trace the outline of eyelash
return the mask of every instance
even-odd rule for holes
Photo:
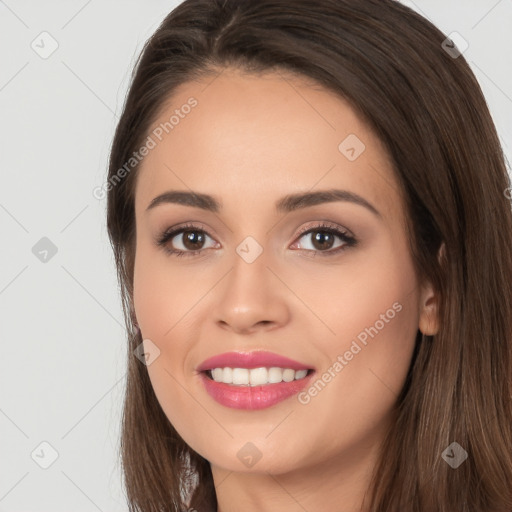
[[[328,233],[339,237],[345,244],[333,250],[322,251],[305,250],[308,252],[320,253],[322,257],[327,256],[333,256],[338,254],[346,249],[357,245],[357,239],[347,234],[347,232],[334,227],[329,224],[323,223],[315,226],[304,228],[298,233],[297,238],[300,239],[305,235],[310,233],[319,232]],[[207,249],[201,249],[193,251],[184,251],[176,249],[171,249],[166,246],[168,241],[173,239],[176,235],[187,231],[200,232],[205,234],[209,237],[213,239],[208,232],[198,226],[191,224],[187,224],[177,228],[169,229],[162,232],[157,238],[156,242],[158,246],[163,248],[164,251],[171,255],[179,257],[192,257]]]

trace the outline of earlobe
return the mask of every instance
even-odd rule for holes
[[[433,291],[429,290],[429,294],[427,294],[425,298],[422,298],[422,309],[420,313],[419,326],[419,330],[425,335],[436,335],[439,329],[438,307],[437,299]]]
[[[422,290],[421,301],[421,308],[419,322],[419,330],[425,335],[436,335],[439,329],[439,321],[438,298],[430,283]],[[439,264],[443,265],[446,255],[445,243],[443,242],[440,247],[437,256]]]

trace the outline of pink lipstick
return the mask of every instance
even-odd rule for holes
[[[310,383],[315,371],[312,367],[280,355],[264,351],[254,351],[252,352],[229,352],[212,357],[206,360],[197,367],[206,390],[209,395],[220,404],[230,408],[252,410],[267,408],[297,394]]]

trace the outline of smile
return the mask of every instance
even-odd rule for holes
[[[308,370],[294,370],[289,368],[271,367],[269,368],[263,367],[251,369],[243,368],[234,368],[227,367],[223,368],[217,368],[207,371],[207,375],[217,382],[239,386],[252,386],[273,384],[283,382],[290,382],[295,380],[299,380],[307,376]]]
[[[296,361],[277,354],[263,351],[231,352],[218,355],[206,360],[197,368],[206,391],[210,397],[223,406],[236,409],[255,410],[270,407],[297,394],[306,387],[315,372],[314,369]]]

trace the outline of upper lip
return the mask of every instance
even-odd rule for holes
[[[250,369],[262,367],[274,367],[289,368],[295,370],[306,370],[313,369],[309,366],[281,355],[266,351],[253,351],[251,352],[227,352],[209,358],[202,362],[197,368],[198,371],[205,371],[217,368],[231,367],[232,368],[243,368]]]

